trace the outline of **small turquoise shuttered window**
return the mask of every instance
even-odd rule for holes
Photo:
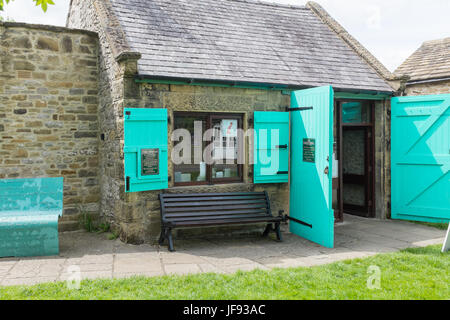
[[[124,133],[125,145],[124,149],[125,165],[125,183],[127,192],[135,192],[155,190],[159,190],[168,188],[168,122],[167,124],[168,115],[166,109],[144,109],[126,108],[124,111]]]
[[[289,179],[289,112],[254,112],[254,127],[255,131],[254,142],[254,184],[271,183],[288,183]]]

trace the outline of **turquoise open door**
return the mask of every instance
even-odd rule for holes
[[[333,117],[334,95],[332,87],[328,86],[293,92],[291,99],[291,145],[290,190],[290,229],[292,233],[328,248],[334,247],[334,213],[332,209],[332,168],[333,140]]]
[[[391,142],[391,218],[396,219],[430,222],[449,222],[450,216],[450,94],[442,95],[417,96],[409,97],[397,97],[392,99]]]

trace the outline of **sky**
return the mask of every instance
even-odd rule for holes
[[[424,41],[450,37],[450,0],[315,0],[320,4],[353,36],[359,41],[389,69],[393,71],[416,50],[417,50]],[[1,13],[4,18],[8,18],[18,22],[45,24],[64,26],[65,24],[70,0],[54,0],[56,6],[50,6],[46,14],[41,9],[32,5],[32,0],[15,0],[5,7],[5,12]],[[268,2],[298,5],[304,5],[308,0],[272,0]]]

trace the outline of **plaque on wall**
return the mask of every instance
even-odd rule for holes
[[[159,175],[159,149],[142,149],[141,152],[141,176],[144,176]]]
[[[315,163],[316,143],[315,139],[303,139],[303,162]]]

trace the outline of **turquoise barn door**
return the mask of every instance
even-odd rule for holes
[[[285,112],[254,112],[255,145],[254,150],[254,184],[275,183],[288,183],[289,179],[289,113]]]
[[[404,97],[397,97],[392,99],[391,104],[392,109],[391,132],[391,218],[396,219],[430,222],[449,222],[450,216],[450,94],[439,95]]]
[[[126,192],[137,192],[155,190],[160,190],[168,188],[168,114],[166,109],[126,108],[124,111],[124,134],[125,182]]]
[[[333,89],[329,86],[293,92],[291,99],[291,150],[290,179],[290,229],[292,233],[328,248],[334,248],[334,213],[332,209],[332,170],[333,138],[333,118],[334,96]],[[312,106],[312,110],[295,111],[295,108],[306,108]]]

